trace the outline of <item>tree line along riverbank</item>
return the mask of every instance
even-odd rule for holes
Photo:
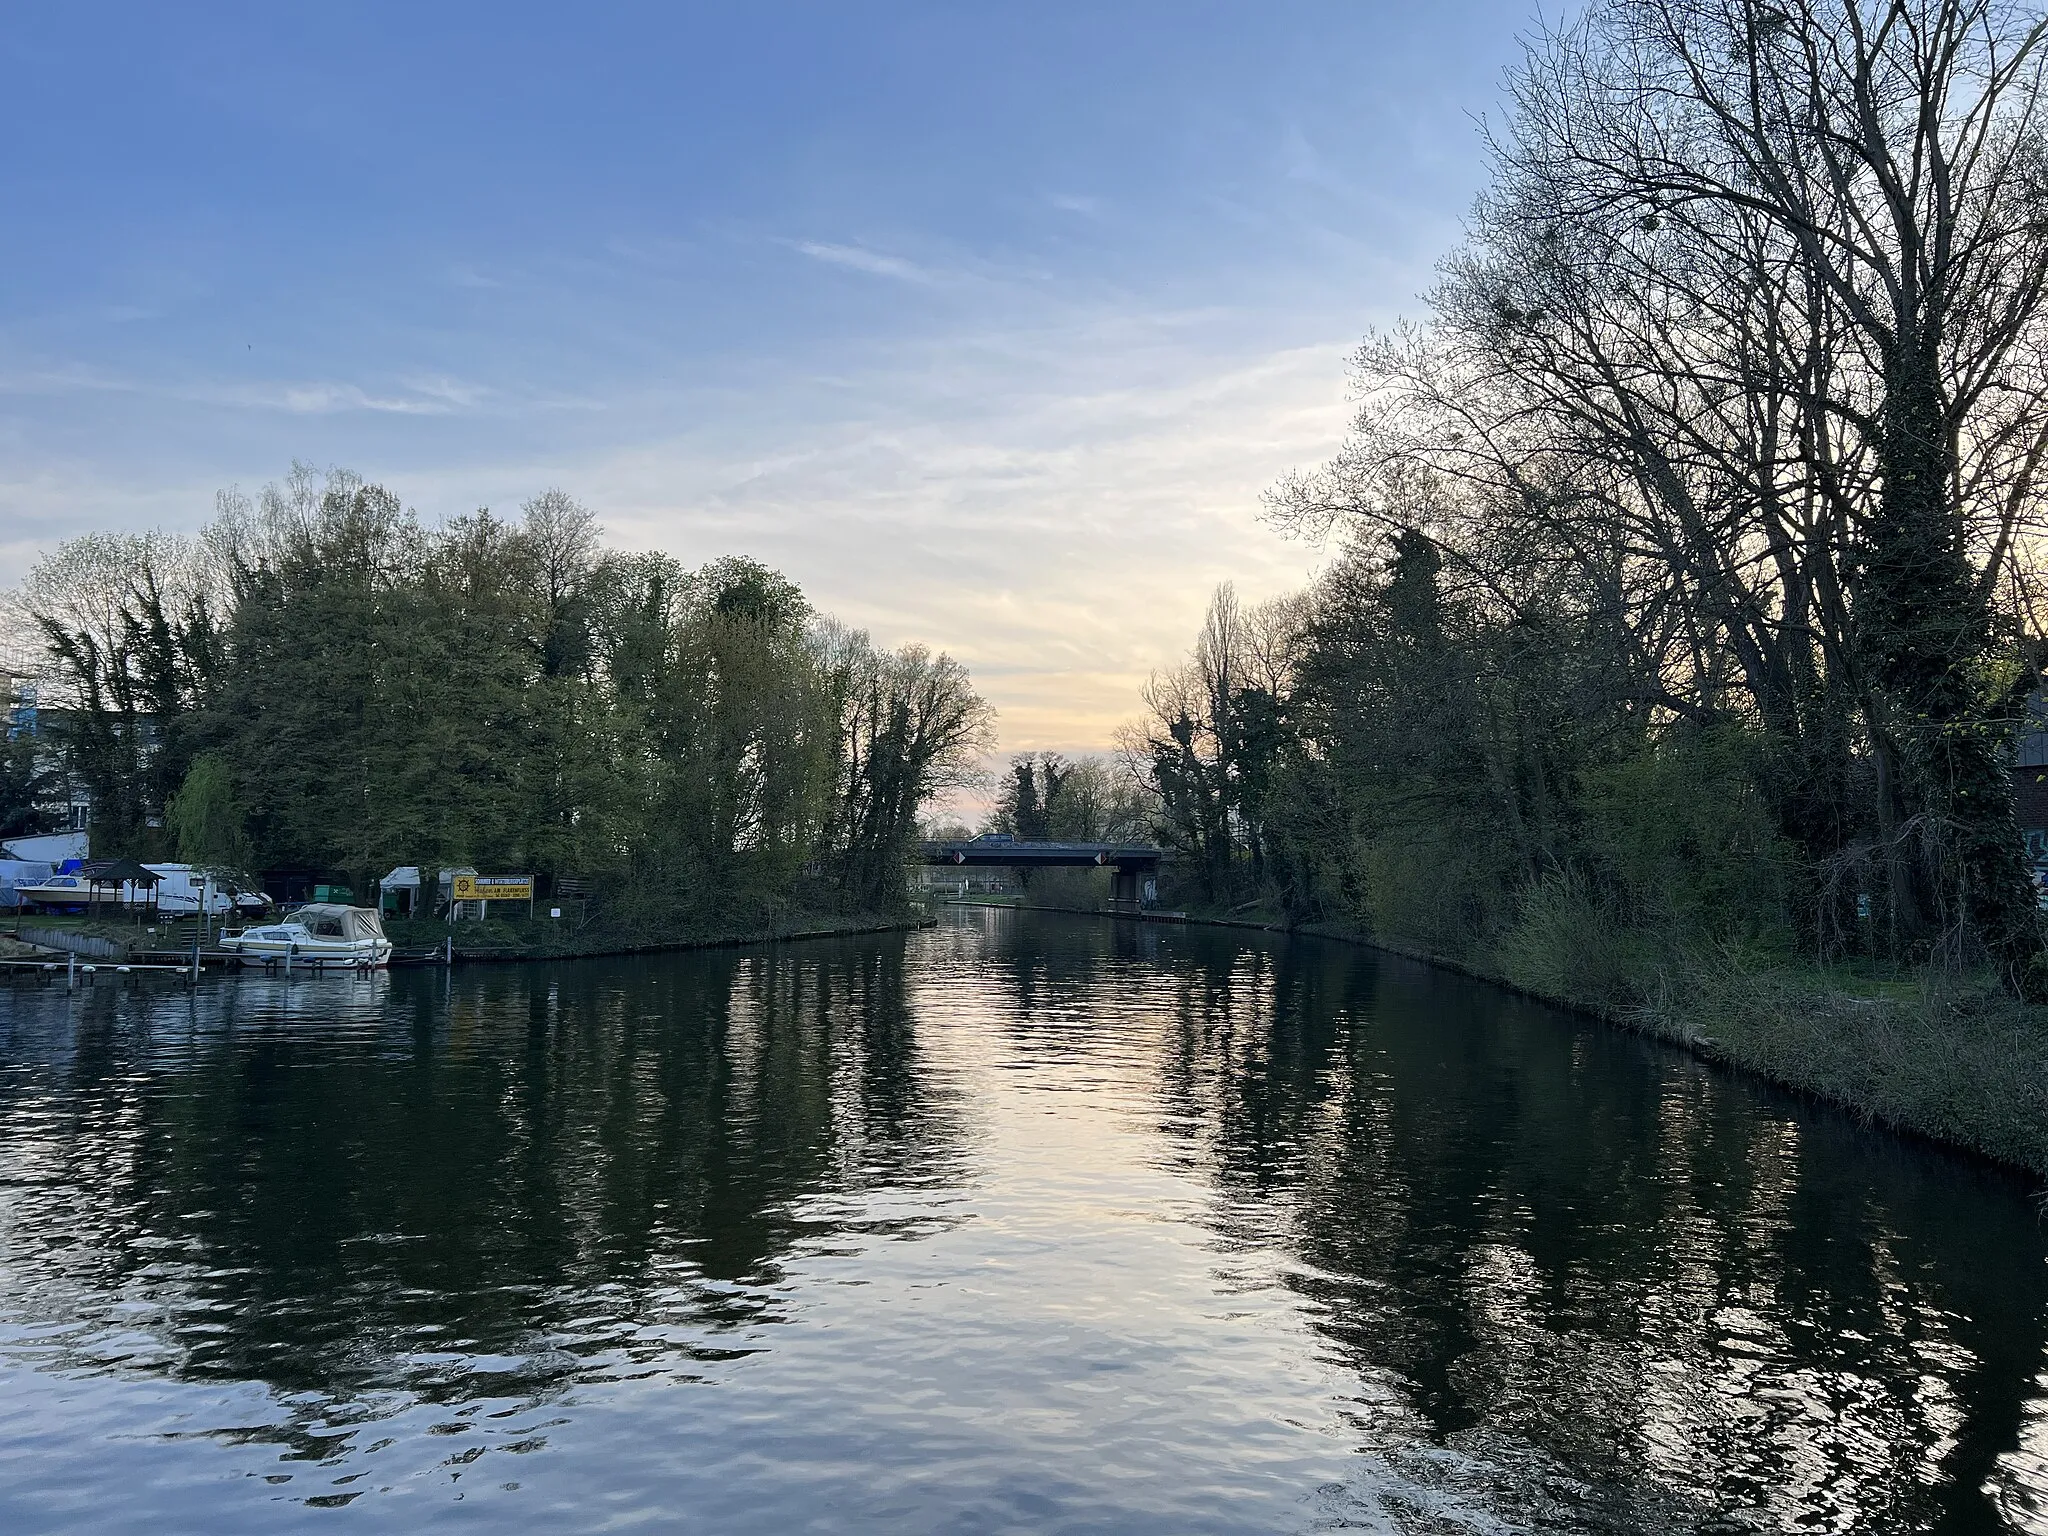
[[[1354,426],[1336,457],[1270,492],[1272,522],[1331,542],[1329,566],[1305,593],[1253,606],[1220,592],[1185,664],[1155,679],[1125,745],[1179,854],[1174,902],[1196,911],[1357,933],[1669,1036],[1892,1123],[2047,1172],[2048,1011],[2037,863],[2048,848],[2041,724],[2043,471],[2048,459],[2048,223],[2041,219],[2042,32],[2029,14],[1965,0],[1894,10],[1806,6],[1706,9],[1654,0],[1604,0],[1531,42],[1488,143],[1492,175],[1418,322],[1369,336],[1354,362]]]
[[[688,570],[669,557],[604,549],[592,514],[557,492],[536,498],[511,522],[484,511],[429,529],[384,490],[340,471],[321,479],[302,469],[252,500],[229,495],[199,537],[89,535],[62,545],[33,569],[14,600],[18,644],[40,652],[41,683],[29,723],[8,739],[0,818],[25,831],[55,803],[89,805],[95,855],[186,859],[255,886],[264,869],[335,871],[358,893],[398,865],[528,871],[586,892],[571,923],[533,932],[527,947],[634,948],[695,935],[797,931],[906,910],[904,864],[923,807],[976,773],[994,718],[957,662],[914,645],[889,650],[823,616],[781,575],[739,557]]]

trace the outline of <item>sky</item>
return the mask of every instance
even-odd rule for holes
[[[0,587],[63,539],[88,530],[197,529],[224,486],[252,491],[301,460],[379,480],[431,521],[564,488],[598,513],[614,545],[666,549],[688,563],[744,552],[787,572],[819,607],[891,644],[919,641],[959,656],[999,712],[1002,750],[1106,748],[1148,675],[1182,655],[1219,581],[1256,601],[1302,585],[1326,555],[1261,523],[1259,492],[1336,448],[1348,416],[1347,358],[1369,327],[1414,314],[1485,175],[1480,123],[1499,112],[1501,74],[1539,18],[1531,1],[1026,4],[413,4],[22,6],[0,35]]]

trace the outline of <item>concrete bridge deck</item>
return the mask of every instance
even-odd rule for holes
[[[971,839],[952,841],[924,841],[920,846],[923,862],[929,865],[1028,867],[1102,867],[1156,870],[1167,851],[1152,845],[1081,842],[1036,841],[985,835]]]
[[[1156,898],[1156,875],[1168,850],[1143,844],[1020,840],[1000,834],[986,834],[968,840],[926,841],[919,846],[923,863],[935,866],[1030,868],[1053,867],[1103,867],[1112,871],[1112,906],[1140,909]]]

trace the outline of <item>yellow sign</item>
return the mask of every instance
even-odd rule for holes
[[[529,901],[534,898],[534,881],[530,875],[512,876],[490,876],[457,874],[453,879],[452,899],[458,901],[518,900]]]

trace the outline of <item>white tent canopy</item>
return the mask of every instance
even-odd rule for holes
[[[388,911],[397,916],[412,917],[420,915],[421,903],[422,874],[419,866],[397,866],[378,881],[376,904],[380,910]]]

